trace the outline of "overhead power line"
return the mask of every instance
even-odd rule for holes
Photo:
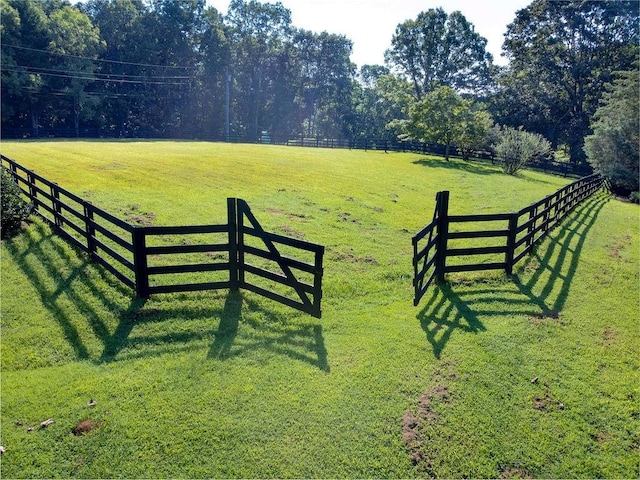
[[[56,55],[66,57],[76,58],[94,61],[95,62],[101,62],[117,64],[138,66],[162,68],[185,69],[194,69],[194,66],[180,66],[166,65],[142,63],[130,62],[113,60],[103,59],[99,59],[83,56],[53,52],[46,50],[32,48],[14,45],[2,45],[2,48],[11,48],[23,50],[43,53],[51,55]]]
[[[112,73],[92,72],[86,72],[75,70],[69,70],[26,65],[17,64],[11,66],[11,68],[16,67],[25,68],[30,70],[30,73],[62,73],[72,75],[92,75],[98,77],[102,77],[107,79],[116,81],[119,79],[140,79],[145,81],[156,80],[189,80],[190,76],[150,75],[151,76]]]
[[[143,84],[148,85],[181,85],[183,86],[188,85],[188,81],[157,81],[135,80],[116,78],[101,78],[93,76],[93,74],[80,72],[76,75],[65,74],[61,73],[54,73],[34,71],[25,70],[24,68],[6,67],[2,67],[2,71],[48,76],[62,78],[82,80],[93,81],[98,81],[116,83]]]

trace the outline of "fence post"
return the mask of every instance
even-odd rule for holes
[[[135,271],[135,279],[136,293],[138,297],[145,299],[149,297],[149,281],[146,248],[146,238],[145,227],[139,226],[134,226],[132,232],[133,256]]]
[[[52,183],[50,188],[51,192],[52,201],[52,205],[54,212],[54,221],[56,228],[62,228],[62,220],[60,200],[60,194],[57,183]]]
[[[39,209],[39,205],[37,201],[37,190],[35,184],[35,178],[32,170],[27,170],[27,179],[29,186],[29,193],[31,197],[33,204],[33,210],[37,212]]]
[[[537,220],[530,224],[527,230],[527,238],[526,245],[528,249],[532,244],[533,242],[533,233],[535,229],[537,221]],[[529,215],[529,221],[531,221],[537,216],[539,205],[534,208],[531,209]]]
[[[323,266],[324,246],[315,251],[315,262],[316,269],[314,273],[313,298],[313,311],[312,315],[316,316],[317,318],[321,318],[321,302],[322,292],[321,285],[323,274]]]
[[[243,287],[245,283],[244,258],[244,234],[243,230],[244,222],[244,209],[248,208],[246,202],[238,198],[237,203],[237,216],[236,220],[237,238],[237,275],[239,287]]]
[[[518,220],[518,213],[511,213],[509,219],[509,223],[508,230],[509,232],[507,240],[507,251],[505,257],[505,271],[507,275],[512,275],[513,271],[513,261],[515,254],[515,249],[516,235]]]
[[[96,251],[96,245],[93,239],[95,235],[95,229],[93,226],[93,211],[91,208],[92,204],[86,200],[83,204],[84,211],[85,231],[87,239],[87,250],[90,256],[94,255]]]
[[[449,191],[442,191],[437,194],[436,208],[438,213],[437,224],[438,237],[436,247],[436,260],[435,264],[436,272],[436,278],[439,283],[444,283],[445,279],[446,255],[447,251],[448,231],[448,217]]]
[[[237,218],[237,200],[234,198],[227,198],[228,228],[229,254],[229,274],[230,290],[233,292],[237,292],[239,287],[238,266],[238,241]]]

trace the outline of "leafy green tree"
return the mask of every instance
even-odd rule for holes
[[[144,27],[143,18],[150,13],[140,0],[90,0],[85,6],[86,11],[101,34],[105,47],[101,53],[101,60],[107,60],[100,63],[100,73],[109,81],[102,81],[97,89],[101,94],[100,110],[107,129],[112,135],[121,136],[139,132],[146,120],[142,118],[147,96],[151,89],[144,82],[152,73],[150,67],[141,67],[138,63],[150,64],[148,52],[152,49],[146,45],[152,41],[153,35]],[[116,81],[121,78],[125,81]]]
[[[386,118],[383,100],[378,89],[378,83],[380,78],[389,74],[389,69],[383,66],[377,65],[364,65],[360,70],[358,77],[358,81],[354,85],[354,89],[352,94],[354,105],[351,120],[349,124],[349,136],[354,139],[379,138],[384,138],[388,132],[386,126],[394,117]]]
[[[392,46],[385,54],[385,60],[392,69],[411,82],[414,88],[415,95],[418,100],[438,86],[448,86],[460,92],[470,92],[477,93],[487,90],[492,83],[492,57],[486,50],[487,41],[475,31],[474,27],[459,10],[448,15],[441,7],[420,13],[415,20],[409,20],[397,26],[391,42]]]
[[[60,74],[51,82],[56,84],[60,91],[71,99],[71,109],[76,136],[79,136],[79,127],[81,115],[89,117],[93,114],[98,103],[97,99],[86,92],[88,85],[92,83],[97,66],[92,59],[96,59],[100,50],[104,45],[100,38],[99,30],[92,23],[88,16],[77,8],[68,6],[54,11],[49,15],[49,31],[50,41],[48,50],[56,54],[59,59],[55,75]]]
[[[270,4],[256,1],[232,0],[229,6],[226,21],[231,48],[229,69],[233,77],[235,125],[237,131],[245,131],[254,142],[259,139],[259,131],[265,127],[261,119],[265,112],[265,106],[273,101],[269,87],[279,80],[272,75],[276,70],[277,60],[284,51],[286,43],[292,35],[291,12],[280,3]]]
[[[510,62],[509,72],[502,85],[510,91],[505,100],[511,111],[523,112],[518,118],[498,119],[514,126],[524,125],[525,129],[545,134],[556,143],[566,143],[570,150],[570,160],[575,163],[583,162],[585,158],[583,148],[585,135],[589,132],[590,121],[604,90],[604,83],[611,82],[612,71],[629,69],[637,56],[639,35],[638,28],[639,14],[637,1],[596,2],[577,0],[558,1],[534,0],[529,6],[517,12],[514,22],[508,26],[503,49]]]
[[[464,160],[468,160],[473,154],[486,147],[488,142],[488,134],[493,124],[493,120],[491,116],[484,108],[474,103],[469,108],[465,115],[461,115],[461,132],[455,140],[456,146],[460,152]]]
[[[626,195],[639,190],[640,154],[640,86],[639,76],[640,72],[637,68],[631,71],[619,72],[619,76],[609,87],[604,95],[602,104],[596,111],[593,124],[593,134],[586,138],[586,150],[589,162],[594,168],[598,172],[608,179],[614,191],[619,194]]]
[[[527,132],[521,129],[517,129],[506,127],[500,133],[499,141],[496,147],[496,152],[502,163],[504,173],[511,175],[515,174],[520,170],[530,161],[537,158],[543,158],[547,156],[551,153],[551,143],[539,134]]]
[[[29,121],[32,133],[38,135],[42,112],[46,105],[43,96],[48,89],[47,82],[52,78],[43,74],[51,66],[49,56],[46,52],[49,42],[48,19],[44,10],[45,3],[42,1],[2,0],[0,17],[2,22],[1,40],[2,50],[1,64],[2,68],[2,116],[3,124],[23,126],[25,120]]]
[[[409,107],[408,119],[395,122],[403,130],[404,137],[419,141],[441,143],[445,145],[445,157],[448,162],[450,145],[461,143],[467,155],[481,142],[491,123],[490,116],[470,99],[464,99],[451,88],[446,86],[437,88]]]
[[[309,127],[308,131],[313,135],[332,137],[340,136],[345,132],[344,117],[350,113],[352,96],[353,80],[356,69],[349,59],[352,49],[352,42],[344,36],[323,32],[319,34],[313,34],[313,40],[315,44],[314,53],[307,61],[305,77],[307,81],[306,89],[303,94],[309,114],[305,121]]]

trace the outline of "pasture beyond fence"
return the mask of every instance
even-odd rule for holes
[[[243,199],[227,198],[227,222],[222,224],[186,226],[156,226],[134,225],[122,220],[4,156],[0,155],[3,167],[8,169],[37,214],[50,224],[58,234],[87,254],[142,298],[165,293],[225,289],[236,290],[243,288],[283,304],[321,318],[321,309],[324,246],[265,231]],[[447,273],[501,269],[510,275],[515,265],[576,206],[603,186],[603,178],[595,174],[577,180],[539,201],[514,213],[470,215],[449,215],[449,191],[437,192],[433,220],[413,237],[414,305],[418,304],[433,281],[443,281]],[[469,246],[469,240],[496,241],[491,245]],[[479,257],[486,259],[450,264],[449,259],[475,259]],[[486,261],[487,256],[497,256],[500,261]],[[184,273],[190,275],[188,284],[183,279]]]
[[[105,268],[142,298],[163,293],[226,289],[233,291],[243,288],[319,318],[321,318],[321,308],[324,246],[264,231],[244,199],[227,198],[227,220],[224,224],[187,226],[156,226],[134,225],[122,220],[4,156],[0,155],[2,166],[8,169],[37,214],[53,227],[59,235],[89,255],[91,259]],[[188,283],[182,278],[189,273]]]
[[[541,200],[514,213],[471,215],[449,215],[449,191],[438,192],[436,196],[436,205],[432,221],[413,237],[414,303],[417,306],[431,284],[435,281],[443,282],[446,273],[503,269],[508,275],[512,274],[513,267],[577,205],[592,195],[602,187],[604,181],[600,175],[595,174],[580,179],[562,188]],[[469,242],[478,239],[491,239],[493,245],[469,246]],[[496,255],[500,256],[500,261],[483,262],[476,259]],[[469,262],[449,264],[448,259],[471,258]]]
[[[412,140],[401,140],[395,137],[384,138],[364,137],[342,138],[332,138],[300,135],[295,137],[274,135],[263,132],[258,139],[245,135],[214,135],[198,138],[188,135],[182,135],[172,132],[162,135],[154,131],[137,130],[129,132],[117,132],[102,128],[84,128],[77,132],[72,128],[42,128],[36,133],[30,128],[2,128],[2,138],[89,138],[184,139],[234,143],[255,143],[318,148],[389,151],[394,152],[409,152],[445,156],[445,145]],[[558,175],[580,177],[592,174],[593,170],[588,163],[579,164],[543,158],[529,161],[524,168],[554,173]],[[487,151],[475,153],[470,161],[484,160],[499,165],[504,162],[492,153]],[[453,144],[450,148],[450,157],[461,157]]]

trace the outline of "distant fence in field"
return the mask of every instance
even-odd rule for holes
[[[365,150],[375,150],[389,152],[411,152],[441,156],[445,156],[445,146],[441,144],[413,141],[401,141],[396,138],[375,138],[361,137],[349,139],[345,138],[335,138],[317,137],[301,135],[296,137],[271,135],[264,133],[257,140],[247,135],[232,135],[228,137],[221,135],[212,135],[200,138],[174,132],[159,133],[146,129],[138,129],[130,131],[116,131],[94,127],[85,127],[76,132],[75,128],[39,128],[36,135],[31,128],[12,128],[2,127],[2,138],[116,138],[149,139],[157,138],[164,139],[187,139],[236,143],[257,143],[318,148],[331,148]],[[593,173],[593,169],[587,164],[577,164],[547,159],[539,159],[528,162],[525,167],[561,175],[565,177],[570,176],[582,177]],[[498,165],[503,162],[491,152],[477,152],[471,157],[471,161],[484,160]],[[452,146],[450,150],[450,156],[459,157],[456,147]]]
[[[541,200],[514,213],[471,215],[448,215],[449,191],[438,192],[436,196],[436,205],[432,221],[416,234],[412,239],[413,248],[414,288],[414,306],[418,304],[430,285],[435,281],[444,281],[445,274],[456,272],[493,270],[504,270],[507,274],[511,274],[515,265],[554,227],[577,205],[599,190],[604,185],[601,175],[594,174],[580,179],[562,188]],[[474,239],[491,239],[495,244],[488,246],[470,246],[468,241]],[[501,261],[483,263],[477,260],[478,256],[486,258],[487,255],[501,256]],[[470,260],[466,263],[449,264],[447,260],[462,257]]]
[[[227,198],[227,223],[213,225],[179,226],[155,226],[131,225],[8,158],[0,154],[3,167],[8,169],[37,214],[50,224],[59,235],[88,254],[95,261],[143,298],[163,293],[225,289],[234,291],[243,288],[319,318],[321,309],[324,246],[264,231],[244,199]],[[187,284],[183,278],[185,273],[191,275]],[[306,258],[300,259],[292,255],[301,255]],[[195,275],[199,281],[192,281]]]

